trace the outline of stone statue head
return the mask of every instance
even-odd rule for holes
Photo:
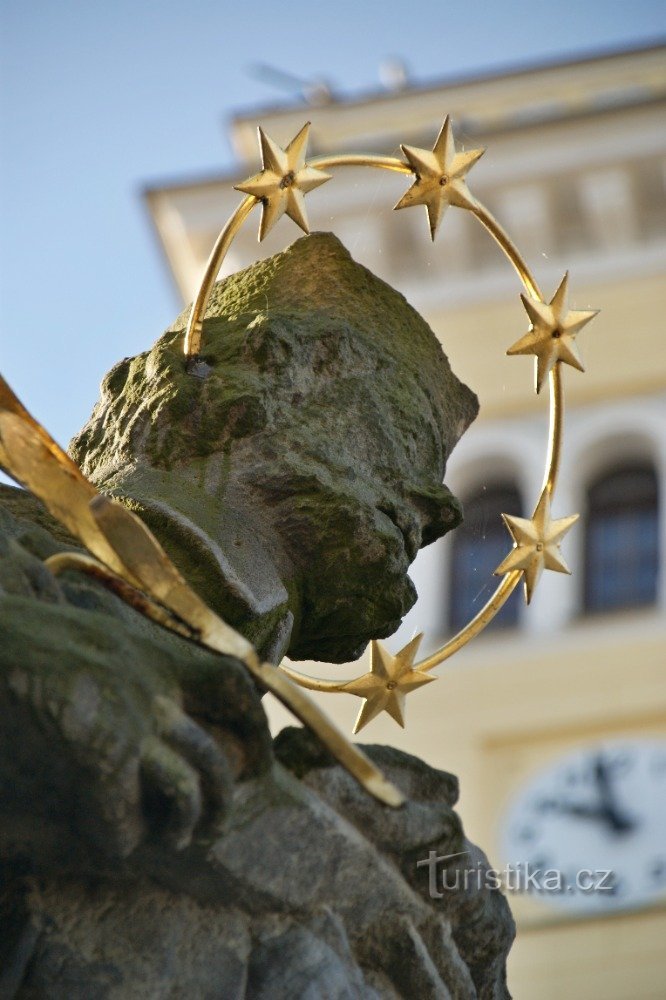
[[[451,450],[478,411],[476,396],[454,376],[435,334],[401,295],[355,262],[334,235],[313,233],[282,252],[216,284],[204,325],[202,357],[188,367],[181,351],[188,312],[184,312],[148,352],[122,361],[104,378],[101,399],[86,426],[72,442],[72,453],[87,475],[101,487],[137,497],[145,470],[151,470],[151,487],[206,530],[216,545],[230,545],[224,527],[230,517],[247,525],[277,566],[294,618],[289,656],[343,661],[358,656],[370,638],[391,635],[417,596],[406,572],[418,550],[460,523],[461,507],[442,482]],[[197,580],[196,585],[214,609],[218,583]]]

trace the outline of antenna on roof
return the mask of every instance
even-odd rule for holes
[[[264,63],[258,63],[250,66],[248,70],[249,74],[256,79],[284,90],[296,91],[301,99],[311,105],[322,105],[332,102],[334,98],[330,85],[322,77],[308,80]]]

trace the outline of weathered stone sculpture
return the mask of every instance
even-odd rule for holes
[[[473,887],[430,899],[427,874],[415,864],[433,849],[440,855],[470,852],[450,864],[486,864],[464,837],[455,812],[456,780],[398,752],[376,746],[368,751],[409,798],[395,811],[370,799],[305,730],[285,730],[272,745],[257,690],[240,663],[203,650],[148,621],[96,582],[71,572],[54,579],[41,560],[74,543],[28,493],[0,487],[0,996],[26,998],[297,997],[505,997],[504,959],[512,938],[512,921],[501,894]],[[100,402],[71,450],[92,481],[140,513],[199,594],[276,664],[284,654],[343,662],[359,653],[370,638],[391,634],[415,598],[406,570],[418,549],[459,523],[459,504],[441,484],[449,452],[476,413],[476,398],[452,374],[435,336],[401,296],[355,263],[334,237],[316,234],[218,285],[204,329],[205,355],[187,370],[180,354],[184,316],[144,355],[121,362],[106,376]]]

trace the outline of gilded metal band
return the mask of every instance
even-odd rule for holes
[[[94,577],[148,618],[212,651],[240,659],[251,674],[317,736],[337,760],[379,801],[396,808],[405,797],[359,749],[348,741],[312,701],[272,665],[261,663],[251,643],[212,612],[188,585],[144,523],[128,509],[100,493],[27,410],[0,375],[0,467],[44,502],[50,513],[87,547],[92,556],[76,553],[58,553],[46,561],[52,573],[76,569]]]
[[[184,352],[187,358],[197,357],[201,350],[203,321],[213,287],[220,269],[233,240],[253,208],[258,202],[254,196],[247,196],[237,208],[219,235],[209,257],[196,297],[193,303],[184,342]]]
[[[261,200],[251,195],[245,198],[233,214],[219,236],[209,258],[198,293],[193,303],[185,338],[184,352],[189,358],[198,355],[201,351],[203,320],[219,270],[235,236],[255,205]],[[415,664],[415,668],[424,671],[431,670],[462,648],[491,622],[520,582],[522,573],[515,571],[504,577],[486,604],[470,622],[450,640],[429,656]],[[496,241],[518,274],[527,293],[534,298],[543,299],[539,287],[523,257],[499,223],[482,204],[475,200],[470,210]],[[558,471],[562,437],[563,392],[558,367],[550,372],[550,394],[551,398],[548,454],[543,486],[552,494]],[[342,154],[314,158],[308,162],[314,167],[321,170],[347,166],[377,168],[403,174],[412,174],[412,169],[405,161],[391,157],[357,154]],[[294,681],[306,689],[330,692],[344,692],[348,682],[310,678],[282,664],[281,669]]]
[[[384,710],[403,726],[404,695],[435,678],[428,673],[466,645],[493,620],[522,579],[528,604],[543,568],[569,573],[559,551],[559,543],[578,515],[554,520],[549,506],[556,486],[562,449],[564,400],[561,370],[562,362],[584,370],[574,341],[576,334],[596,313],[566,309],[568,274],[563,279],[552,300],[547,304],[526,262],[504,229],[468,189],[465,176],[485,150],[457,150],[448,115],[431,150],[401,145],[406,159],[362,154],[325,155],[306,161],[305,152],[309,126],[308,122],[284,149],[258,128],[263,170],[235,187],[247,195],[221,233],[212,252],[190,315],[183,349],[188,360],[200,354],[204,316],[219,269],[234,238],[254,205],[261,205],[260,241],[285,212],[305,231],[309,233],[303,195],[331,178],[323,171],[339,167],[370,167],[414,176],[413,184],[394,207],[398,209],[421,205],[426,207],[432,240],[449,205],[470,211],[497,243],[520,278],[526,294],[520,295],[531,322],[529,332],[507,350],[507,354],[530,354],[535,356],[535,386],[538,393],[548,376],[550,405],[547,455],[541,493],[531,520],[503,513],[504,522],[513,539],[513,549],[494,572],[503,578],[489,600],[464,628],[429,656],[414,663],[421,636],[414,639],[394,657],[373,640],[370,673],[345,681],[311,678],[283,664],[280,670],[300,686],[314,691],[354,694],[365,699],[354,732]]]

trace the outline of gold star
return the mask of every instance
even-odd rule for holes
[[[416,205],[426,205],[432,241],[448,205],[469,209],[475,205],[475,200],[468,188],[464,177],[486,150],[477,149],[466,152],[457,152],[448,114],[431,151],[404,145],[400,145],[417,179],[394,207],[395,210]]]
[[[521,298],[532,324],[529,332],[507,350],[507,355],[528,354],[536,354],[535,379],[536,392],[539,393],[548,374],[557,362],[567,363],[580,371],[584,371],[575,338],[578,332],[597,314],[598,310],[577,311],[567,310],[568,272],[566,272],[550,304],[522,294]]]
[[[385,711],[404,729],[404,711],[405,695],[419,687],[438,678],[413,668],[413,662],[423,635],[419,634],[414,638],[394,656],[376,641],[372,640],[371,649],[370,672],[350,682],[344,687],[345,692],[354,694],[365,699],[358,716],[353,731],[357,733],[381,712]]]
[[[530,603],[532,594],[544,568],[569,574],[570,572],[559,550],[560,544],[565,534],[578,518],[578,514],[555,520],[551,519],[549,491],[544,490],[540,498],[531,520],[505,514],[501,514],[508,529],[514,540],[514,548],[495,570],[495,575],[503,575],[509,571],[519,570],[524,573],[524,587],[526,603]]]
[[[262,202],[262,213],[259,234],[260,242],[285,212],[307,235],[309,231],[303,195],[329,180],[331,175],[308,165],[305,159],[305,153],[310,125],[308,121],[284,150],[259,127],[258,131],[262,158],[262,171],[236,186],[236,190],[252,195]]]

